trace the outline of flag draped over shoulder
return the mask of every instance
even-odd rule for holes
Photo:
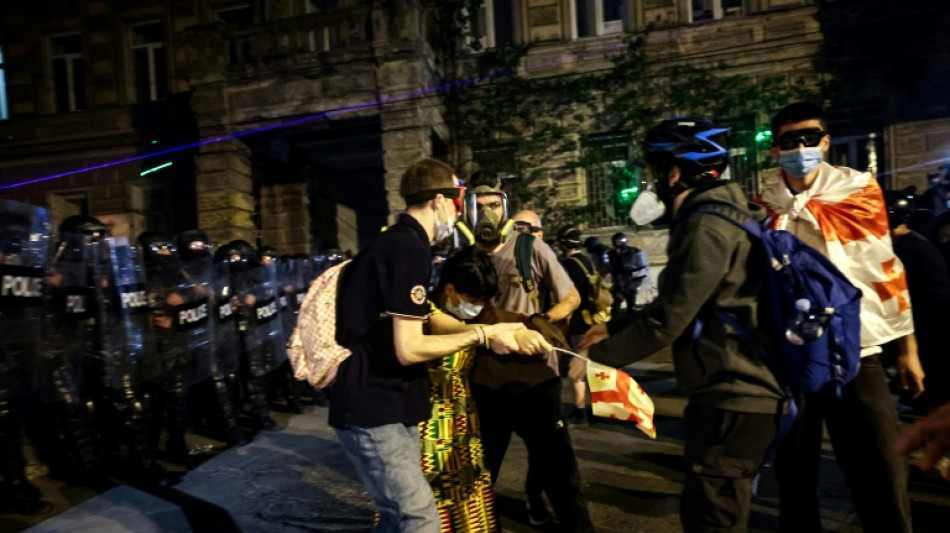
[[[591,404],[594,415],[607,418],[611,418],[636,422],[638,428],[651,438],[656,439],[656,430],[653,423],[654,405],[650,398],[633,378],[621,370],[589,361],[587,361],[587,375],[591,398]]]
[[[914,332],[905,272],[903,266],[893,251],[884,199],[879,183],[871,174],[844,167],[837,168],[822,162],[818,175],[810,188],[795,195],[787,185],[785,177],[762,194],[759,199],[772,217],[771,224],[774,229],[787,229],[823,252],[862,292],[861,317],[861,342],[863,347],[877,346]],[[824,238],[824,249],[808,238],[809,231]]]

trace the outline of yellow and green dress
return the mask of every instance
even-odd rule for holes
[[[467,348],[445,358],[428,362],[431,385],[432,414],[429,420],[419,423],[423,471],[432,489],[440,516],[442,532],[496,532],[501,530],[496,514],[490,474],[484,463],[477,412],[469,389],[469,376],[475,357],[475,348]]]

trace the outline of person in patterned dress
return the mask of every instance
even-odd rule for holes
[[[469,376],[476,354],[473,346],[427,364],[431,386],[432,416],[419,424],[423,471],[433,491],[440,517],[442,532],[484,532],[501,531],[495,510],[490,471],[485,466],[476,409],[470,393]],[[460,251],[443,263],[440,290],[445,312],[460,321],[472,320],[481,313],[483,307],[498,291],[497,276],[486,253],[471,247]],[[450,317],[433,308],[432,321],[451,321]]]

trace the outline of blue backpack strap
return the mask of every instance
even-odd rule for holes
[[[764,462],[770,462],[774,455],[778,446],[791,429],[798,415],[798,408],[791,390],[787,387],[783,387],[787,399],[788,409],[780,425],[776,436],[770,444],[766,454]],[[733,315],[720,311],[716,311],[716,316],[744,337],[750,340],[756,348],[756,353],[769,367],[774,369],[774,360],[771,355],[758,343],[750,333]]]

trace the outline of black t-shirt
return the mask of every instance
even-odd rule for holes
[[[340,311],[343,344],[355,350],[353,354],[340,365],[332,391],[329,413],[329,424],[337,429],[351,426],[372,427],[396,423],[414,425],[430,417],[428,373],[424,364],[402,366],[396,357],[393,338],[393,316],[425,320],[429,312],[427,289],[431,274],[431,250],[427,235],[415,219],[404,214],[357,257],[344,273]]]
[[[588,275],[594,272],[592,263],[586,254],[580,253],[567,255],[561,259],[561,263],[579,293],[581,303],[572,314],[569,323],[568,332],[571,336],[584,334],[590,327],[583,321],[582,311],[587,310],[593,313],[590,309],[589,298],[591,288]],[[578,262],[578,260],[583,263],[583,268]]]

